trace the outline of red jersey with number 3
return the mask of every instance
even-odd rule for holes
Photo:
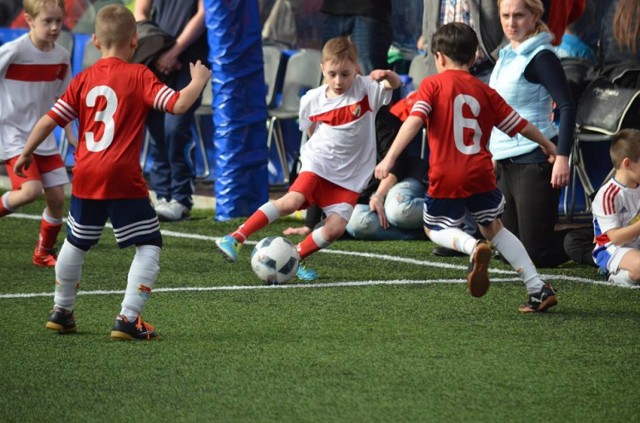
[[[74,197],[85,199],[116,199],[148,197],[148,190],[139,163],[146,117],[150,109],[171,112],[180,94],[164,84],[144,65],[128,63],[118,58],[113,57],[100,60],[74,78],[64,94],[49,111],[48,115],[63,127],[77,117],[79,126],[78,148],[76,152],[72,190]]]
[[[487,148],[493,126],[512,136],[521,131],[528,122],[512,109],[497,92],[467,72],[458,70],[448,70],[424,79],[419,88],[417,98],[409,116],[418,116],[426,123],[428,130],[428,142],[430,150],[429,188],[428,193],[432,198],[466,198],[474,194],[488,192],[497,188],[491,153]]]

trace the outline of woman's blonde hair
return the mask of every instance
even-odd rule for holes
[[[619,46],[630,49],[634,53],[638,51],[638,40],[640,36],[640,0],[619,0],[614,14],[613,25],[613,31],[614,37]]]

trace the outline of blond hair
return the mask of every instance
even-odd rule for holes
[[[619,169],[624,159],[627,158],[632,162],[638,162],[640,159],[640,130],[634,129],[622,129],[613,138],[610,149],[610,158],[615,169]]]
[[[614,14],[613,25],[613,33],[616,41],[620,47],[627,48],[636,53],[638,50],[638,40],[640,37],[640,0],[619,0]]]
[[[357,65],[358,65],[358,50],[350,37],[340,36],[331,39],[325,43],[322,52],[322,63],[328,62],[335,64],[348,60]]]
[[[111,4],[101,8],[96,16],[95,27],[95,34],[103,47],[107,48],[124,46],[128,44],[137,31],[136,21],[131,11],[124,6],[119,4]]]
[[[551,31],[547,25],[541,19],[544,12],[544,6],[541,0],[523,0],[526,9],[532,13],[538,15],[538,19],[535,26],[534,30],[530,37],[538,34],[544,32],[550,33],[555,38],[554,34]],[[498,10],[503,0],[497,0]]]
[[[38,16],[43,9],[45,4],[52,3],[56,4],[64,13],[65,11],[65,0],[23,0],[23,6],[25,10],[25,13],[34,18]]]

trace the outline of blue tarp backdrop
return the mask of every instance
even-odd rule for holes
[[[247,216],[268,200],[269,180],[267,165],[268,160],[266,144],[267,133],[265,124],[267,116],[265,98],[266,90],[264,82],[260,15],[257,1],[233,0],[205,0],[206,20],[210,50],[210,59],[212,72],[214,139],[216,154],[215,176],[216,220],[224,221],[236,217]]]

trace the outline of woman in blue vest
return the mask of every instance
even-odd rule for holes
[[[563,248],[564,233],[554,231],[557,220],[560,189],[569,183],[569,156],[572,148],[576,111],[561,63],[552,46],[553,36],[541,19],[544,9],[541,0],[501,0],[498,2],[501,25],[509,44],[500,51],[499,57],[490,79],[490,85],[521,115],[534,125],[558,146],[554,163],[550,163],[538,145],[518,135],[512,138],[494,129],[490,142],[490,148],[495,160],[499,188],[503,193],[506,201],[504,213],[502,217],[505,227],[518,236],[537,267],[556,267],[569,259]],[[553,124],[553,102],[559,114],[559,126]]]

